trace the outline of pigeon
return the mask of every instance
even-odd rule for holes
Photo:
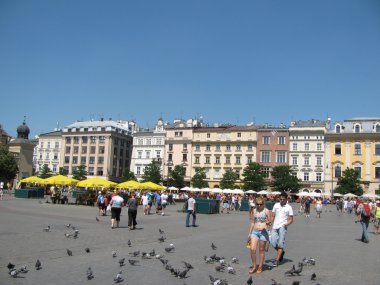
[[[272,279],[271,278],[272,284],[270,285],[280,285],[282,284],[275,281],[277,280]]]
[[[134,266],[138,264],[140,262],[137,260],[131,260],[129,259],[128,261],[130,265]]]
[[[236,274],[236,272],[234,268],[230,266],[227,267],[227,272],[230,274]]]
[[[122,274],[122,270],[121,272],[120,270],[114,279],[115,283],[119,283],[123,281],[124,281]]]
[[[194,269],[192,265],[187,262],[183,261],[182,262],[185,266],[187,269]]]
[[[50,226],[48,225],[47,227],[43,229],[43,231],[48,232],[50,232]]]
[[[14,278],[16,278],[18,276],[19,272],[19,271],[14,268],[15,269],[10,270],[9,274]]]
[[[142,252],[142,259],[151,259],[151,258],[149,254],[150,253]]]
[[[15,265],[11,263],[8,263],[7,267],[9,271],[10,271],[15,268]]]
[[[253,283],[252,277],[251,275],[247,281],[247,285],[252,285]]]
[[[96,217],[96,221],[98,222],[101,221],[97,218],[99,217]]]
[[[235,264],[238,264],[239,263],[239,259],[235,257],[232,257],[231,262]]]
[[[188,272],[190,269],[188,268],[183,271],[179,271],[178,274],[178,278],[182,279],[186,278],[186,276]]]
[[[36,271],[37,270],[43,269],[42,268],[41,263],[39,259],[38,258],[35,264]]]
[[[303,267],[303,263],[300,263],[299,262],[298,267],[294,272],[294,274],[297,274],[299,276],[302,271]]]
[[[308,260],[305,256],[302,261],[303,265],[310,266],[314,266],[316,263],[315,259],[310,257]]]
[[[167,265],[168,261],[167,259],[162,259],[164,258],[160,259],[160,260],[163,265]]]
[[[163,255],[158,254],[154,257],[156,257],[156,259],[161,259],[165,256]]]
[[[66,238],[70,238],[72,235],[73,234],[66,233],[64,234]]]
[[[169,253],[172,252],[176,251],[175,250],[174,246],[168,246],[170,247],[165,247],[165,251]]]
[[[130,248],[132,246],[131,242],[132,241],[128,240],[127,244]]]
[[[165,241],[167,239],[164,237],[162,235],[159,239],[158,237],[158,241],[162,242],[161,243]]]
[[[74,226],[70,227],[72,228],[72,230],[76,231],[76,227]]]
[[[136,251],[128,254],[132,255],[133,257],[137,257],[140,253],[140,251]]]
[[[204,256],[204,258],[205,262],[211,264],[209,263],[214,263],[214,259],[210,258],[211,257]]]
[[[78,238],[79,231],[77,230],[76,229],[73,235],[73,237],[74,239]]]
[[[312,281],[315,281],[316,279],[316,274],[314,273],[312,273],[311,278]]]
[[[155,256],[156,254],[155,250],[153,248],[151,252],[149,252],[150,257],[151,256]]]
[[[219,262],[221,265],[225,265],[225,260],[224,259],[220,259]]]
[[[66,225],[67,228],[70,228],[71,226],[70,222],[69,224]]]
[[[293,265],[293,267],[289,270],[284,273],[286,275],[292,275],[293,276],[294,275],[296,268],[295,270],[295,265]]]
[[[85,252],[88,253],[90,253],[90,249],[89,248],[85,248]]]
[[[112,256],[114,259],[117,255],[116,251],[112,251]]]
[[[292,285],[299,285],[300,283],[300,281],[293,281]]]
[[[94,278],[92,269],[90,268],[92,267],[88,267],[87,272],[86,270],[87,279],[90,280]]]
[[[118,261],[120,266],[120,267],[124,266],[125,260],[125,258],[123,258]]]
[[[159,228],[159,232],[162,236],[164,233],[164,231]]]
[[[211,246],[212,249],[215,250],[217,249],[217,245],[216,247],[214,243],[212,243]]]
[[[68,249],[67,248],[67,252],[68,256],[72,256],[72,251]]]
[[[170,264],[166,264],[165,267],[165,269],[171,271],[173,269],[171,265]]]
[[[23,266],[22,265],[18,271],[21,273],[26,273],[30,270],[28,270],[26,265]]]
[[[215,267],[216,271],[220,272],[224,272],[224,267],[222,266],[217,266]]]

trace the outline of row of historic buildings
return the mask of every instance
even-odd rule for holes
[[[292,121],[288,127],[282,124],[278,126],[249,124],[244,126],[226,125],[207,126],[201,119],[177,120],[170,124],[165,122],[160,118],[153,128],[139,128],[134,122],[107,120],[77,122],[54,132],[41,134],[35,144],[33,161],[36,173],[46,163],[53,172],[58,172],[60,167],[65,167],[70,175],[78,165],[85,165],[89,176],[99,176],[109,179],[116,180],[122,176],[124,169],[129,169],[134,172],[137,178],[141,178],[147,165],[155,160],[161,164],[163,180],[167,180],[170,171],[177,165],[181,165],[186,169],[185,180],[188,184],[198,168],[204,168],[210,188],[218,185],[226,169],[232,169],[242,178],[243,170],[249,162],[257,162],[263,165],[264,174],[270,181],[272,168],[279,165],[290,165],[303,184],[302,190],[331,193],[345,168],[353,168],[359,174],[365,192],[379,191],[380,173],[380,118],[354,118],[332,124],[330,117],[325,121],[316,120]]]

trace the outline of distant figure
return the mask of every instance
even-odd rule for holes
[[[317,218],[320,218],[320,216],[322,212],[322,200],[321,198],[317,198],[316,205],[315,203],[315,207],[317,214]]]
[[[142,203],[143,207],[144,215],[147,215],[148,213],[149,207],[148,203],[149,199],[146,193],[147,192],[144,192],[141,198]]]
[[[187,207],[186,211],[187,211],[186,223],[186,227],[189,227],[190,219],[190,215],[192,215],[192,225],[193,227],[197,227],[196,222],[196,202],[194,198],[194,194],[192,193],[190,193],[190,197],[187,201]]]
[[[377,199],[376,204],[374,207],[374,214],[375,218],[374,222],[375,232],[376,235],[380,234],[379,230],[380,224],[380,200],[378,200]]]
[[[165,190],[161,195],[161,202],[162,212],[162,216],[164,216],[164,211],[167,205],[168,200],[168,196]]]
[[[362,232],[361,241],[365,243],[369,243],[368,228],[371,216],[371,211],[370,207],[367,202],[368,202],[366,197],[363,197],[362,199],[362,203],[358,205],[356,212],[357,215],[360,216],[360,221],[362,228]]]
[[[130,230],[134,230],[135,229],[137,224],[136,220],[137,214],[138,202],[136,198],[134,193],[132,193],[130,199],[129,198],[127,202],[128,212],[128,226]]]
[[[115,223],[116,220],[116,227],[119,227],[120,218],[121,210],[124,205],[124,199],[120,196],[118,191],[117,191],[110,201],[111,207],[111,228],[114,229]]]

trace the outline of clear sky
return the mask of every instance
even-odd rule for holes
[[[178,118],[188,119],[202,116],[207,123],[246,124],[250,122],[288,125],[291,120],[324,119],[330,114],[333,122],[359,116],[380,116],[380,0],[276,0],[227,1],[221,0],[143,0],[139,1],[117,0],[32,0],[0,0],[0,122],[8,133],[14,135],[25,114],[32,136],[53,130],[59,122],[60,127],[82,120],[105,118],[134,120],[142,127],[152,126],[161,115],[166,122]]]

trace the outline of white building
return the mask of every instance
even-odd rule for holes
[[[325,149],[324,138],[325,140],[325,134],[329,128],[330,122],[330,118],[326,121],[313,120],[303,121],[292,121],[289,130],[289,163],[297,177],[302,180],[302,186],[301,191],[324,193],[324,181]]]
[[[151,129],[139,129],[134,133],[133,144],[133,149],[132,154],[131,165],[130,169],[135,173],[136,178],[140,180],[144,174],[145,168],[147,165],[151,164],[152,160],[157,160],[160,164],[162,170],[163,164],[163,160],[165,148],[165,139],[166,133],[164,123],[160,117],[157,122],[155,128]]]
[[[58,174],[61,154],[62,138],[62,134],[61,130],[57,130],[49,133],[40,134],[38,138],[38,143],[34,150],[35,157],[34,162],[35,171],[38,175],[44,164],[48,166],[52,173]]]

